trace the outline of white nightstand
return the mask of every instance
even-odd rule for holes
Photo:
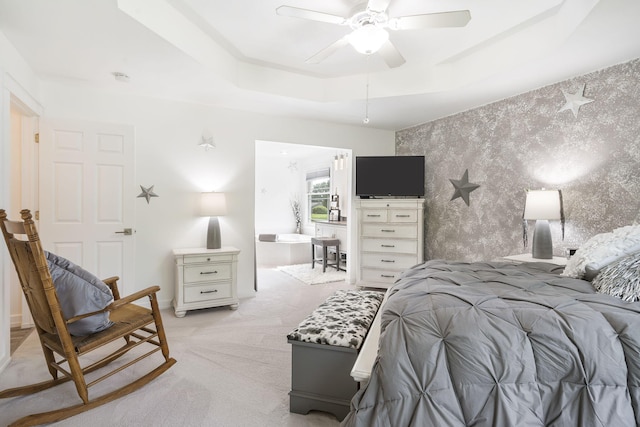
[[[238,308],[239,302],[237,295],[237,259],[240,251],[233,247],[223,247],[219,249],[196,248],[192,249],[177,249],[173,251],[176,264],[176,280],[173,304],[176,317],[184,317],[187,310],[229,305],[234,310]]]
[[[551,259],[543,259],[533,258],[531,253],[525,253],[527,254],[512,255],[501,258],[501,260],[510,262],[514,263],[535,262],[545,262],[554,264],[562,266],[566,265],[568,260],[564,257],[557,257],[555,256]]]

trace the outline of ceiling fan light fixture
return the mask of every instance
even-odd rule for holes
[[[378,51],[384,43],[388,40],[389,36],[387,31],[373,24],[364,24],[359,28],[352,32],[348,37],[348,41],[357,52],[364,54],[372,54]]]

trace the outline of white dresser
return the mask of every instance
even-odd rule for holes
[[[239,302],[237,295],[237,259],[240,251],[233,247],[223,247],[219,249],[194,248],[190,249],[175,249],[173,252],[176,264],[176,283],[173,304],[176,317],[184,317],[187,310],[229,305],[231,309],[237,309]]]
[[[383,288],[387,288],[396,281],[401,273],[407,269],[423,261],[424,245],[424,199],[362,199],[356,201],[357,219],[356,223],[358,240],[357,245],[357,284],[361,286]]]

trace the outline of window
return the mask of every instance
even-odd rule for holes
[[[329,168],[307,173],[306,177],[307,191],[307,210],[308,220],[313,221],[324,220],[328,220],[330,201],[330,168]]]

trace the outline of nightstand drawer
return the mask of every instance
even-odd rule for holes
[[[184,302],[186,303],[203,301],[226,298],[230,298],[232,294],[231,282],[221,283],[193,286],[184,286]]]
[[[417,254],[417,240],[406,240],[363,238],[362,243],[361,251],[364,252],[399,253]]]
[[[417,224],[406,224],[408,225],[400,224],[363,224],[362,229],[362,237],[377,237],[400,238],[417,238]]]
[[[219,280],[227,280],[231,279],[231,264],[223,263],[219,264],[203,265],[184,266],[184,284],[188,283],[207,282]]]
[[[233,255],[227,254],[221,255],[215,254],[217,255],[206,254],[208,255],[184,256],[184,264],[204,263],[219,262],[231,262],[233,259]]]
[[[417,264],[417,257],[413,255],[395,254],[387,253],[362,253],[362,267],[371,267],[387,269],[398,269],[405,270]]]

